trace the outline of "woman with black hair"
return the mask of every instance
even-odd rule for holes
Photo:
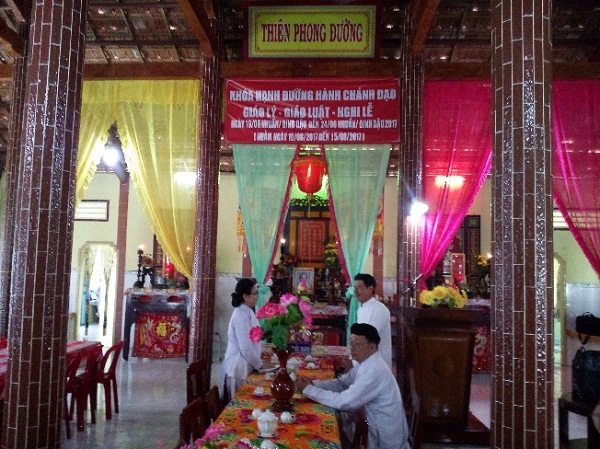
[[[243,278],[237,282],[235,292],[231,294],[234,310],[228,325],[227,338],[228,342],[223,364],[220,373],[220,390],[223,394],[227,387],[231,398],[253,370],[261,368],[262,364],[261,355],[261,344],[252,342],[249,336],[250,329],[259,325],[254,310],[258,297],[258,287],[255,279]]]

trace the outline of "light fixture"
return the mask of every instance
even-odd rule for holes
[[[123,184],[128,182],[129,178],[129,174],[127,170],[122,148],[122,144],[118,133],[117,122],[115,121],[110,127],[108,131],[108,136],[103,155],[102,156],[102,163],[108,168],[113,170],[116,175]]]
[[[408,218],[411,222],[416,223],[421,219],[424,214],[428,211],[429,207],[428,205],[418,200],[414,200],[411,205],[410,212]]]
[[[453,189],[460,188],[464,185],[465,179],[463,176],[457,175],[453,175],[447,176],[439,175],[435,177],[434,184],[437,188],[443,188],[448,187],[449,189]]]
[[[293,170],[296,175],[296,179],[298,184],[298,188],[303,192],[312,195],[321,189],[323,177],[327,170],[327,163],[322,152],[318,155],[311,152],[301,156],[300,152],[293,164]]]

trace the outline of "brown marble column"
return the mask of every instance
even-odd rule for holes
[[[17,187],[13,263],[11,282],[7,384],[8,392],[5,408],[7,428],[3,436],[2,448],[59,448],[62,425],[67,323],[73,225],[76,157],[85,37],[85,0],[67,0],[62,2],[36,2],[32,5],[25,81],[21,159],[17,174]]]
[[[215,292],[218,197],[219,156],[221,120],[220,122],[221,100],[221,88],[219,52],[213,57],[205,57],[201,79],[200,141],[198,154],[196,216],[195,229],[192,303],[190,323],[190,334],[189,361],[203,359],[210,365],[212,361]],[[217,38],[219,48],[221,40]]]
[[[127,229],[127,222],[129,207],[130,181],[129,180],[125,183],[119,183],[119,197],[118,218],[117,229],[118,227],[117,242],[117,264],[116,271],[117,275],[116,284],[116,298],[123,298],[125,289],[124,282],[125,276],[125,272]],[[117,299],[115,306],[115,313],[114,320],[115,324],[112,339],[116,342],[122,339],[123,331],[124,301]]]
[[[6,188],[5,211],[0,234],[1,243],[0,248],[0,336],[6,336],[8,332],[9,306],[9,301],[11,289],[10,282],[12,270],[12,260],[14,237],[15,206],[17,191],[17,178],[18,170],[21,160],[21,147],[24,99],[25,83],[25,57],[17,57],[14,62],[13,69],[12,98],[12,105],[10,113],[9,132],[9,138],[7,152],[7,161],[5,171],[2,176],[6,178]]]
[[[553,261],[551,139],[550,107],[551,87],[550,0],[527,0],[515,1],[493,0],[492,5],[492,78],[494,97],[493,208],[492,338],[493,349],[492,448],[554,448],[553,349],[552,343],[553,277]]]
[[[405,12],[403,33],[404,37],[401,51],[402,61],[401,88],[402,92],[401,119],[402,124],[399,160],[398,205],[397,289],[400,306],[415,306],[414,291],[404,294],[412,282],[419,274],[419,251],[418,228],[408,223],[407,218],[413,198],[421,198],[422,162],[422,111],[424,80],[424,70],[423,59],[421,55],[414,56],[409,51],[412,26],[409,7],[407,5]],[[404,336],[401,332],[398,340],[397,375],[401,390],[406,398],[408,393],[408,383],[405,372],[402,376],[404,366],[405,346]]]

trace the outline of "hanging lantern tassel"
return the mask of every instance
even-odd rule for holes
[[[327,164],[324,158],[311,154],[309,155],[300,157],[294,162],[293,167],[296,177],[299,189],[303,192],[311,195],[319,191],[322,185],[323,176],[326,172]]]

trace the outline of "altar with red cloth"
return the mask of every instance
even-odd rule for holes
[[[130,347],[131,327],[135,325],[134,332],[132,355],[136,357],[155,358],[174,358],[187,356],[187,340],[189,329],[188,307],[189,303],[189,294],[186,290],[172,289],[131,289],[126,292],[125,324],[123,331],[123,339],[125,343],[123,349],[123,359],[128,360]]]

